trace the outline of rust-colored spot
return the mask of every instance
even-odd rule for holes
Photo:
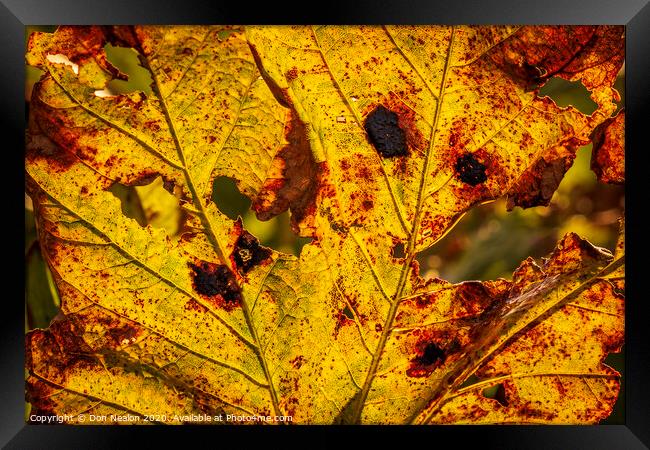
[[[335,315],[336,322],[334,331],[334,335],[337,335],[340,329],[345,326],[350,325],[354,323],[353,316],[352,312],[349,307],[346,306],[345,308],[337,312]]]
[[[241,304],[242,297],[240,288],[237,283],[235,276],[227,266],[223,265],[219,265],[199,260],[198,264],[188,263],[193,272],[192,276],[193,286],[196,292],[209,301],[216,307],[221,307],[229,311]]]
[[[463,182],[475,186],[486,181],[487,180],[486,167],[484,164],[477,160],[475,156],[471,153],[466,153],[466,154],[459,156],[456,161],[455,168],[458,178]]]
[[[292,81],[296,79],[298,76],[298,71],[296,67],[294,66],[286,72],[286,77],[288,81]]]
[[[208,311],[207,308],[206,308],[195,300],[194,299],[190,299],[185,303],[184,308],[185,310],[190,311],[195,311],[200,313],[204,313]]]
[[[373,111],[369,113],[364,122],[364,128],[368,135],[370,141],[380,155],[385,158],[409,155],[408,154],[406,135],[404,131],[399,125],[398,115],[382,105],[378,105]]]
[[[305,359],[302,355],[298,355],[300,356],[297,356],[290,361],[290,363],[294,369],[300,369],[300,368],[304,363]]]
[[[266,261],[271,257],[272,251],[269,249],[260,245],[258,239],[248,232],[243,230],[236,242],[232,255],[231,255],[237,267],[241,272],[246,273],[254,267]]]

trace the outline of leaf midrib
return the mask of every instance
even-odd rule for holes
[[[414,251],[420,219],[422,212],[423,193],[426,188],[427,176],[429,169],[430,156],[433,148],[444,95],[445,86],[453,50],[455,26],[452,26],[439,92],[437,98],[432,129],[428,148],[425,154],[425,159],[423,170],[421,175],[413,227],[409,237],[405,260],[400,273],[400,279],[385,322],[362,389],[356,404],[352,418],[353,423],[359,423],[366,399],[375,376],[386,344],[392,331],[392,325],[397,313],[401,297],[406,285],[409,269],[416,255]]]
[[[157,75],[151,68],[148,58],[143,54],[142,58],[146,67],[151,72],[154,83],[153,89],[160,100],[164,115],[169,127],[180,159],[183,165],[188,187],[191,193],[194,203],[205,222],[204,225],[211,241],[223,264],[232,271],[233,269],[230,259],[226,257],[224,251],[202,202],[200,197],[197,192],[190,174],[186,166],[184,150],[182,145],[178,137],[175,126],[168,108],[166,100],[162,93]],[[270,394],[273,408],[276,415],[282,415],[277,394],[264,354],[261,350],[260,343],[256,328],[253,325],[251,314],[246,299],[242,295],[241,302],[242,311],[255,345],[254,350],[261,366],[268,384],[268,390]],[[233,129],[237,121],[237,120],[233,120]]]

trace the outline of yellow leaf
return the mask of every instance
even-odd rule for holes
[[[611,275],[624,273],[622,244],[614,256],[569,233],[541,266],[526,259],[510,281],[451,283],[419,277],[416,255],[442,237],[469,207],[507,195],[522,207],[546,203],[580,146],[589,142],[592,130],[611,116],[617,96],[611,87],[622,61],[621,27],[249,27],[246,31],[225,27],[62,27],[54,34],[34,34],[26,59],[46,72],[33,91],[25,166],[43,248],[61,296],[62,316],[47,329],[27,334],[28,397],[35,411],[79,416],[82,412],[165,415],[168,423],[188,422],[196,414],[289,415],[297,423],[594,423],[608,415],[618,394],[618,374],[601,363],[609,352],[618,350],[623,338],[622,295]],[[215,176],[233,177],[261,220],[290,209],[294,230],[313,239],[297,258],[261,247],[255,237],[219,212],[210,197]],[[153,181],[178,195],[184,218],[177,240],[168,222],[142,226],[122,213],[120,202],[108,189],[115,184],[140,185]],[[135,93],[105,97],[96,96],[111,79],[123,76],[107,62],[102,49],[106,42],[134,47],[153,78],[152,94]],[[552,75],[583,82],[599,107],[590,117],[537,96],[540,85]],[[158,193],[150,204],[168,212]],[[497,389],[496,400],[481,394],[489,387]]]

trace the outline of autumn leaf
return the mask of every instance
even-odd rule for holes
[[[625,155],[624,135],[625,113],[626,112],[622,111],[614,117],[608,119],[593,130],[592,137],[594,144],[594,148],[591,166],[594,171],[597,175],[599,180],[608,183],[624,184],[625,178]]]
[[[46,71],[32,95],[26,154],[27,186],[35,208],[41,245],[61,296],[61,313],[48,328],[27,334],[27,397],[37,413],[70,414],[76,423],[80,413],[154,415],[162,423],[182,423],[192,414],[289,415],[297,423],[594,423],[608,416],[619,393],[618,373],[602,362],[623,344],[623,239],[613,254],[569,233],[541,265],[528,258],[509,280],[454,283],[421,278],[415,256],[438,240],[474,205],[507,195],[511,207],[547,205],[578,149],[605,128],[606,142],[616,142],[623,126],[608,126],[619,96],[612,86],[623,60],[623,27],[246,27],[60,27],[55,34],[38,33],[31,36],[26,61]],[[216,176],[232,177],[262,220],[290,209],[295,232],[313,239],[296,258],[261,246],[254,236],[219,211],[210,197]],[[109,81],[126,76],[108,62],[103,47],[108,43],[133,47],[153,79],[151,94],[102,95]],[[588,116],[538,95],[540,85],[553,75],[584,83],[599,108]],[[136,187],[142,209],[142,224],[125,215],[115,186]],[[603,171],[620,164],[622,154],[598,160]],[[497,389],[495,399],[482,394],[487,388]],[[161,213],[178,210],[182,212],[162,220]]]

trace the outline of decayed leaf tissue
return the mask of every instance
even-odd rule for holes
[[[525,258],[509,278],[454,283],[421,274],[416,257],[441,239],[469,209],[493,200],[506,198],[508,210],[547,206],[580,147],[592,143],[591,165],[600,182],[624,184],[624,112],[616,109],[621,96],[613,86],[624,62],[624,26],[337,26],[311,27],[137,26],[133,27],[63,26],[52,33],[36,32],[30,35],[25,61],[43,72],[31,93],[26,139],[26,188],[34,207],[39,244],[60,301],[60,310],[47,328],[35,328],[26,334],[26,397],[32,422],[63,415],[66,423],[95,423],[490,424],[594,424],[609,416],[619,395],[620,374],[603,361],[622,347],[624,335],[624,219],[616,248],[604,249],[569,231],[544,259]],[[296,256],[265,247],[243,221],[225,216],[213,201],[213,183],[218,176],[233,179],[259,219],[267,220],[289,210],[293,232],[310,240]],[[106,46],[131,48],[151,78],[149,89],[115,94],[106,86],[129,77],[107,59]],[[550,79],[582,83],[596,107],[589,115],[539,93]],[[141,220],[129,214],[115,189],[140,185]]]

